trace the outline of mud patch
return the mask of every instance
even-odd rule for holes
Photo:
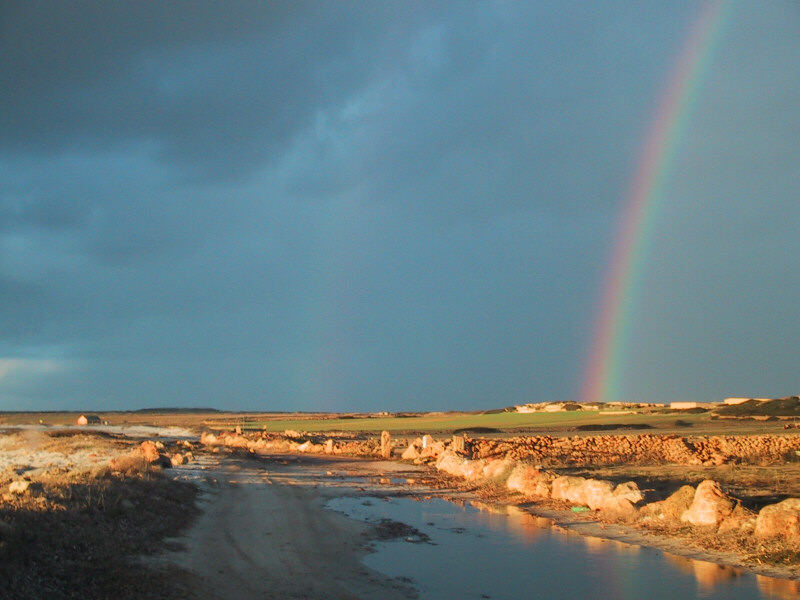
[[[414,543],[431,543],[431,538],[427,534],[412,526],[404,523],[387,518],[382,518],[373,523],[379,540],[385,540],[402,539],[407,542]]]

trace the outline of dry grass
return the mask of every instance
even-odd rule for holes
[[[197,512],[194,503],[196,489],[190,484],[170,481],[160,473],[150,469],[127,475],[113,474],[103,467],[89,471],[50,473],[45,479],[32,484],[28,493],[19,496],[5,495],[0,505],[0,579],[3,583],[3,598],[13,599],[48,598],[53,600],[78,598],[87,600],[104,598],[127,599],[174,598],[180,596],[173,584],[172,574],[157,570],[135,558],[164,548],[164,538],[175,535],[193,519]]]

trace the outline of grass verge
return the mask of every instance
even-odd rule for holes
[[[32,485],[26,494],[15,496],[6,494],[0,502],[0,580],[2,584],[2,597],[11,600],[36,598],[85,600],[114,598],[118,600],[168,598],[180,597],[175,574],[141,561],[137,558],[166,548],[165,538],[177,535],[197,514],[195,503],[196,488],[191,484],[169,480],[158,471],[150,470],[122,475],[101,468],[89,471],[55,473]]]

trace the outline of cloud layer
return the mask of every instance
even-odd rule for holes
[[[25,2],[0,7],[0,290],[0,409],[211,405],[230,409],[319,410],[469,409],[575,397],[580,385],[606,265],[626,191],[660,96],[697,10],[693,2],[601,6],[597,3],[250,3]],[[798,186],[800,62],[800,13],[792,1],[763,5],[738,4],[729,14],[667,185],[636,306],[621,399],[664,400],[798,393],[792,340],[798,339]]]

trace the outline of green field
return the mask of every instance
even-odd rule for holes
[[[656,428],[673,427],[678,417],[687,423],[694,423],[702,419],[708,420],[708,415],[644,414],[616,414],[605,412],[574,411],[549,413],[525,413],[507,412],[491,414],[433,414],[411,417],[398,417],[394,416],[362,418],[273,419],[243,423],[244,429],[264,429],[275,432],[281,432],[288,429],[307,432],[326,431],[351,431],[430,432],[450,432],[457,429],[481,427],[503,430],[526,430],[568,428],[582,425],[619,423],[630,424],[646,424]]]
[[[711,413],[694,414],[690,412],[653,409],[622,413],[612,410],[520,413],[512,412],[470,413],[425,413],[414,415],[323,414],[251,412],[229,413],[219,411],[185,410],[177,409],[173,411],[95,412],[112,425],[143,425],[188,427],[197,431],[231,429],[239,425],[245,430],[320,432],[333,431],[375,433],[384,430],[399,434],[450,434],[457,429],[486,428],[507,434],[597,435],[603,431],[581,431],[576,428],[593,425],[618,426],[607,429],[608,434],[673,433],[684,435],[750,434],[784,433],[784,421],[776,420],[771,421],[747,419],[713,419]],[[48,426],[74,425],[79,412],[12,413],[0,411],[0,427],[42,423]],[[629,427],[643,425],[651,427],[637,432]]]

